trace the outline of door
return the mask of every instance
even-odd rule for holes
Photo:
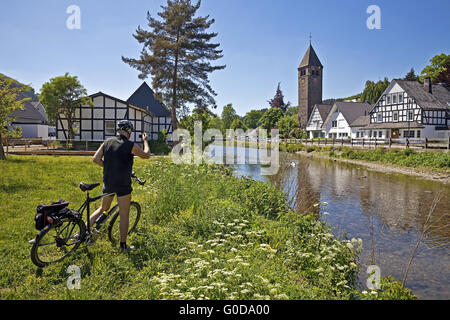
[[[391,133],[391,137],[394,139],[398,139],[400,135],[400,130],[398,129],[392,129]]]

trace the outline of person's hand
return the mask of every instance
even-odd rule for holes
[[[142,141],[147,141],[148,137],[149,136],[145,133],[143,133],[142,136]]]

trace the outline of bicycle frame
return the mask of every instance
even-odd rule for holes
[[[86,199],[85,201],[78,210],[78,211],[82,216],[85,209],[87,210],[87,233],[90,233],[91,226],[90,223],[90,203],[101,199],[108,196],[114,196],[115,194],[116,193],[111,193],[107,194],[107,193],[91,198],[90,199],[89,192],[88,190],[87,192]],[[131,178],[136,179],[141,186],[145,185],[145,184],[147,180],[143,181],[138,177],[136,176],[134,170],[131,175]],[[118,206],[116,205],[110,209],[108,213],[108,217],[109,217],[111,212]]]
[[[116,194],[112,193],[108,194],[104,194],[91,198],[90,197],[89,192],[87,192],[86,199],[85,201],[77,211],[82,215],[83,215],[84,210],[87,210],[87,233],[90,233],[90,227],[91,229],[90,220],[90,203],[94,202],[108,196],[113,196]],[[109,211],[112,211],[115,207],[114,205],[113,208]]]

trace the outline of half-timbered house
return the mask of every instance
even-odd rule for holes
[[[93,102],[93,106],[86,105],[76,109],[73,121],[74,139],[84,141],[102,141],[116,135],[116,125],[118,121],[125,119],[130,120],[133,124],[135,129],[129,140],[136,142],[140,141],[138,136],[145,131],[145,128],[150,128],[152,121],[152,115],[146,110],[140,108],[114,97],[101,92],[99,92],[90,96]],[[57,140],[65,140],[69,138],[68,129],[68,120],[61,114],[58,119],[56,126]]]
[[[144,83],[128,98],[127,102],[131,104],[139,107],[148,111],[152,116],[152,121],[151,126],[147,132],[151,133],[150,134],[151,139],[156,140],[158,137],[158,132],[162,132],[164,128],[169,136],[170,136],[172,132],[171,117],[171,113],[159,100],[155,98],[153,90],[148,86],[146,82],[142,82]]]
[[[370,113],[370,123],[360,130],[370,130],[382,132],[386,138],[445,138],[450,136],[450,91],[440,84],[432,84],[430,79],[426,78],[423,85],[417,81],[410,81],[394,79],[376,103]]]
[[[75,141],[95,141],[99,142],[116,135],[116,126],[118,121],[125,119],[130,120],[134,126],[134,131],[129,139],[134,142],[140,142],[139,134],[147,133],[150,139],[154,140],[158,139],[158,133],[165,129],[168,134],[171,134],[172,130],[170,122],[170,114],[161,103],[154,98],[153,92],[144,82],[127,101],[122,100],[101,92],[91,95],[90,96],[94,106],[82,106],[76,109],[73,121],[74,137]],[[66,140],[69,138],[68,129],[68,121],[62,114],[57,118],[56,129],[57,140]]]

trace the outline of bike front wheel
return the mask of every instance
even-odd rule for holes
[[[108,226],[108,237],[114,247],[119,243],[120,239],[120,214],[118,206],[113,213],[112,218]],[[134,232],[139,221],[141,213],[141,209],[140,205],[136,202],[132,201],[130,205],[129,219],[128,228],[128,235]]]
[[[83,241],[86,234],[86,228],[84,223],[81,219],[69,218],[69,219],[61,221],[47,227],[41,231],[37,237],[35,242],[32,247],[31,252],[31,261],[37,266],[43,268],[50,264],[59,262],[61,261],[75,251]]]

